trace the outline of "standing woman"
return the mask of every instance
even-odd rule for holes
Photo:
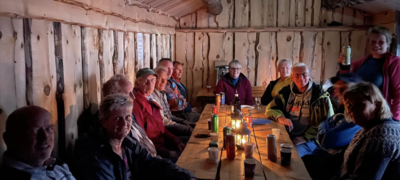
[[[344,92],[345,110],[346,119],[350,119],[356,124],[363,128],[356,134],[345,152],[341,175],[341,179],[379,180],[392,179],[400,179],[400,129],[400,123],[393,121],[389,106],[377,87],[369,82],[362,82],[351,87]]]
[[[347,72],[349,70],[355,74],[363,78],[364,81],[370,82],[377,86],[380,90],[388,103],[390,108],[393,115],[393,119],[400,120],[400,58],[394,55],[389,52],[392,36],[388,29],[384,27],[379,26],[375,26],[368,31],[369,37],[369,46],[371,54],[357,61],[351,63],[351,67],[341,65],[341,73]],[[345,57],[341,54],[339,60],[340,65]]]
[[[292,82],[291,76],[290,78],[292,64],[290,60],[284,59],[283,59],[279,61],[278,65],[278,69],[280,76],[281,77],[274,81],[271,81],[267,88],[266,89],[261,99],[261,103],[264,105],[268,105],[273,99],[276,95],[278,95],[280,90],[284,87],[291,84],[290,83]]]

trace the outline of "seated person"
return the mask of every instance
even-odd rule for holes
[[[218,94],[223,93],[221,92],[225,93],[225,100],[226,104],[233,104],[233,103],[235,99],[235,94],[237,93],[239,97],[240,101],[242,105],[253,105],[252,88],[250,82],[245,75],[242,74],[241,71],[242,66],[238,60],[234,60],[229,63],[229,73],[228,73],[223,77],[219,80],[218,84],[217,84],[215,92]]]
[[[328,93],[324,91],[321,87],[311,81],[308,67],[303,63],[296,63],[292,68],[291,73],[291,77],[293,81],[289,86],[284,87],[274,99],[266,108],[266,116],[286,126],[291,139],[295,145],[300,157],[311,153],[318,146],[316,142],[316,137],[318,130],[318,125],[324,120],[332,116],[333,112]]]
[[[359,76],[352,74],[343,74],[336,77],[331,78],[331,82],[333,83],[334,91],[335,96],[339,99],[339,107],[335,113],[335,115],[322,122],[319,126],[318,133],[318,140],[320,144],[313,152],[312,154],[304,156],[302,159],[310,175],[314,180],[323,179],[330,179],[340,170],[343,160],[344,152],[356,133],[362,128],[354,123],[349,119],[346,119],[344,112],[344,102],[343,95],[344,91],[357,83],[362,82],[362,80]]]
[[[78,180],[98,179],[105,180],[120,180],[143,179],[182,179],[180,180],[194,179],[194,177],[190,172],[175,165],[169,160],[151,157],[147,151],[138,143],[136,139],[127,136],[131,128],[132,118],[131,114],[133,106],[133,100],[125,95],[116,93],[106,96],[103,100],[100,107],[100,118],[103,129],[95,133],[88,134],[79,138],[76,144],[74,163],[74,174]]]
[[[185,120],[172,115],[165,92],[163,92],[167,83],[168,77],[166,68],[160,66],[153,70],[158,74],[158,76],[156,82],[155,89],[153,93],[152,92],[152,97],[157,101],[162,108],[161,113],[164,125],[167,129],[169,131],[173,134],[177,136],[186,136],[188,140],[191,135],[193,129],[191,127],[188,121]]]
[[[164,91],[167,95],[167,98],[172,114],[180,118],[188,120],[190,122],[196,122],[200,119],[200,115],[197,111],[196,108],[192,108],[192,107],[186,100],[185,96],[182,95],[178,89],[178,85],[172,80],[173,68],[173,64],[172,60],[167,58],[164,58],[159,61],[158,66],[161,66],[167,68],[168,72],[167,71],[168,81]]]
[[[278,69],[280,76],[281,77],[274,81],[272,81],[270,82],[265,91],[261,99],[261,103],[264,105],[268,105],[279,92],[283,87],[290,85],[290,84],[292,81],[291,77],[290,76],[292,64],[290,60],[284,59],[283,59],[279,61],[278,65]]]
[[[391,110],[388,104],[378,88],[370,82],[361,82],[349,88],[344,94],[345,110],[345,115],[356,124],[363,128],[356,134],[346,150],[344,154],[344,161],[342,167],[341,175],[340,179],[354,179],[371,180],[400,179],[400,146],[399,142],[400,136],[400,123],[393,121]]]
[[[7,149],[3,155],[2,166],[0,173],[0,179],[5,180],[30,180],[73,180],[75,179],[69,170],[68,165],[61,161],[61,160],[50,157],[52,151],[54,147],[54,125],[52,120],[52,116],[47,110],[37,106],[26,106],[16,110],[8,116],[6,123],[6,130],[3,135],[3,139],[7,146]]]
[[[177,61],[174,61],[173,64],[173,72],[171,77],[170,80],[177,85],[177,88],[179,92],[182,96],[186,98],[187,96],[187,89],[184,84],[180,81],[183,73],[183,64]],[[188,102],[187,105],[184,111],[191,112],[191,108],[192,108],[190,104]]]
[[[135,97],[133,93],[133,88],[132,84],[125,75],[117,74],[112,77],[105,83],[104,82],[102,90],[103,94],[103,98],[111,94],[120,93],[129,96],[134,101]],[[149,152],[151,156],[155,157],[157,156],[157,152],[155,147],[151,140],[148,137],[146,133],[142,127],[138,124],[135,117],[133,113],[132,114],[132,125],[131,130],[128,136],[131,137],[135,138],[140,144],[143,148],[144,148]],[[101,124],[100,120],[98,118],[98,114],[97,112],[96,121],[100,124]],[[102,129],[101,125],[96,128],[98,129]]]
[[[156,79],[158,75],[148,68],[144,68],[137,71],[134,92],[135,98],[134,103],[134,107],[133,112],[139,125],[145,130],[147,135],[152,141],[156,148],[157,154],[164,158],[168,158],[174,162],[176,162],[180,154],[184,150],[185,144],[181,142],[181,140],[167,130],[164,126],[161,115],[161,108],[159,105],[151,96],[154,90]]]

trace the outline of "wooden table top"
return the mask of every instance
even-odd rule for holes
[[[251,134],[251,141],[256,144],[253,156],[257,161],[256,169],[254,178],[249,178],[251,179],[264,180],[287,179],[306,180],[311,179],[305,167],[303,162],[299,156],[286,131],[284,126],[271,120],[271,124],[261,125],[254,125]],[[213,164],[208,162],[208,153],[207,149],[211,138],[195,138],[195,134],[207,134],[211,132],[208,128],[207,120],[211,118],[213,104],[207,104],[187,144],[185,149],[178,160],[176,164],[181,167],[186,169],[193,173],[198,179],[216,179],[217,172],[219,172],[220,179],[239,180],[249,179],[244,177],[244,164],[245,156],[243,150],[236,149],[236,156],[234,160],[230,160],[226,158],[226,150],[224,150],[219,160],[221,164],[219,171],[218,169],[218,164]],[[281,130],[280,136],[277,140],[277,150],[278,160],[275,162],[268,160],[267,144],[266,139],[268,134],[272,134],[271,129],[273,128],[280,128]],[[231,112],[229,106],[222,106],[219,111],[219,148],[221,152],[223,141],[223,127],[230,125],[230,118]],[[291,164],[290,166],[281,166],[279,149],[281,143],[289,143],[293,145]],[[263,106],[259,109],[250,110],[253,120],[259,118],[265,118],[265,106]],[[244,115],[249,113],[246,109],[242,109]]]
[[[209,93],[207,90],[207,88],[200,89],[196,96],[197,97],[215,97],[214,90],[215,92],[215,87],[212,87]],[[253,86],[252,89],[252,95],[253,97],[257,97],[261,98],[263,96],[265,89],[263,86]]]

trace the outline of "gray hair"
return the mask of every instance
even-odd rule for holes
[[[287,63],[291,66],[289,67],[292,67],[292,62],[290,60],[286,59],[283,59],[279,61],[278,64],[278,69],[282,63]]]
[[[392,116],[391,110],[385,99],[378,88],[373,84],[369,82],[362,82],[357,84],[356,84],[351,87],[344,92],[345,108],[345,114],[346,120],[351,120],[348,110],[347,106],[349,97],[360,96],[366,100],[367,100],[374,104],[378,101],[381,105],[380,109],[378,109],[376,117],[382,120],[391,118]]]
[[[231,65],[236,64],[240,65],[241,66],[242,66],[240,62],[237,60],[233,60],[229,63],[229,67],[231,67]]]
[[[108,120],[110,114],[113,110],[127,108],[131,110],[132,110],[133,106],[133,100],[128,96],[123,94],[117,93],[113,94],[111,94],[107,96],[102,100],[99,110],[99,114],[100,120]]]
[[[103,89],[102,87],[103,95],[104,97],[110,94],[114,93],[119,92],[120,88],[121,90],[120,83],[124,81],[126,82],[127,80],[129,83],[129,79],[124,75],[120,74],[115,74],[117,75],[112,76],[108,81],[103,84]]]
[[[300,63],[296,63],[292,66],[291,71],[292,69],[291,73],[293,73],[293,69],[297,67],[305,67],[307,72],[308,73],[309,73],[309,69],[307,65],[305,63],[299,62]]]
[[[158,66],[154,69],[153,70],[155,73],[160,74],[158,73],[162,71],[168,73],[168,69],[165,67],[160,65]]]

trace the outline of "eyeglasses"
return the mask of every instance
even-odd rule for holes
[[[306,73],[301,73],[303,74],[293,74],[293,75],[295,78],[299,78],[301,75],[304,79],[305,78],[310,74]]]
[[[229,68],[230,70],[239,71],[242,69],[240,68]]]

